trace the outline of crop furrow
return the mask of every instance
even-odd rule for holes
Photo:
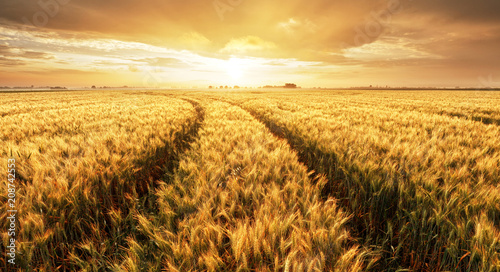
[[[322,201],[320,195],[321,180],[316,186],[312,183],[305,167],[298,162],[296,156],[284,141],[278,140],[267,131],[264,126],[240,108],[224,103],[206,101],[204,105],[206,112],[205,124],[200,131],[200,136],[189,151],[183,154],[178,167],[157,190],[159,212],[153,220],[140,220],[143,237],[130,240],[129,257],[122,263],[122,268],[129,270],[150,268],[177,271],[192,271],[281,270],[288,266],[292,271],[307,267],[312,269],[329,270],[360,271],[364,266],[369,253],[349,242],[349,235],[344,226],[347,216],[338,209],[333,199]],[[141,240],[152,241],[144,244]]]
[[[356,234],[362,244],[375,246],[375,249],[380,250],[383,257],[376,269],[395,270],[407,267],[418,270],[429,271],[456,268],[465,269],[469,266],[476,267],[488,267],[489,263],[478,260],[477,255],[463,254],[459,252],[474,252],[473,243],[482,248],[498,245],[496,241],[484,240],[478,243],[473,236],[475,222],[469,219],[473,216],[478,220],[484,220],[489,224],[499,222],[499,207],[491,206],[488,199],[479,204],[473,195],[464,195],[458,192],[462,190],[457,188],[457,192],[446,191],[442,179],[438,182],[432,183],[411,175],[403,160],[400,165],[395,165],[395,171],[389,171],[381,167],[375,167],[362,163],[355,157],[339,154],[314,138],[304,135],[299,122],[277,116],[270,108],[262,109],[257,106],[246,106],[242,103],[242,107],[265,125],[276,136],[286,139],[297,152],[301,161],[312,171],[324,175],[329,179],[323,191],[323,196],[331,195],[336,197],[346,210],[354,214],[350,227],[357,230]],[[481,209],[472,209],[472,203]],[[485,256],[496,256],[490,252]],[[484,217],[484,211],[489,215]],[[494,196],[495,192],[488,195]]]
[[[356,216],[366,212],[356,212],[348,203],[349,198],[348,188],[344,187],[340,184],[340,180],[344,180],[347,178],[340,167],[336,154],[332,152],[322,152],[314,142],[309,142],[305,139],[296,135],[285,126],[280,125],[268,118],[263,117],[253,110],[245,107],[233,102],[228,102],[235,106],[240,107],[252,115],[255,119],[264,124],[273,135],[288,142],[291,148],[297,153],[299,161],[307,167],[310,173],[314,173],[315,177],[312,180],[316,180],[322,176],[327,177],[328,181],[322,189],[320,194],[324,200],[330,196],[334,196],[340,200],[340,202],[345,209],[357,215],[351,219],[354,223],[349,224],[350,228],[354,231],[353,238],[360,239],[366,235],[367,228],[363,222],[363,217]]]
[[[143,108],[128,119],[118,114],[110,116],[112,122],[118,123],[126,129],[114,131],[117,126],[110,127],[110,131],[104,131],[88,137],[77,136],[71,139],[78,142],[51,141],[47,139],[45,152],[26,158],[17,158],[20,172],[26,180],[18,197],[22,212],[19,221],[24,223],[19,230],[20,254],[19,267],[26,270],[36,269],[55,271],[93,270],[93,271],[110,269],[123,258],[124,249],[128,244],[129,237],[134,236],[140,224],[139,214],[155,213],[156,209],[154,194],[158,180],[167,172],[175,168],[178,163],[178,158],[195,138],[203,120],[203,109],[194,101],[185,102],[177,99],[164,99],[158,107]],[[125,101],[124,107],[131,109],[135,108],[134,101]],[[27,142],[25,146],[14,147],[21,150],[31,147],[34,143]],[[72,150],[79,146],[84,152]],[[136,122],[131,118],[144,117]],[[61,151],[66,155],[60,157]]]
[[[480,122],[486,125],[495,125],[499,126],[500,124],[500,119],[494,118],[493,117],[476,115],[471,114],[471,115],[455,112],[450,112],[440,111],[439,114],[448,116],[453,117],[461,118],[462,119],[471,120],[476,122]]]

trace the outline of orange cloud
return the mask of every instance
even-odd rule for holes
[[[183,1],[153,0],[147,2],[135,0],[15,0],[0,3],[0,73],[50,70],[56,73],[77,67],[85,76],[92,77],[96,71],[101,75],[119,73],[125,78],[135,78],[126,73],[139,73],[158,66],[166,83],[174,77],[191,83],[201,76],[203,82],[225,79],[224,62],[234,56],[243,59],[259,58],[259,63],[278,63],[282,60],[288,60],[282,69],[275,65],[275,78],[284,71],[290,74],[290,81],[295,79],[315,85],[316,81],[338,84],[381,81],[385,84],[394,81],[394,73],[398,74],[399,80],[412,84],[436,83],[441,76],[443,86],[459,77],[463,84],[475,85],[481,76],[485,77],[498,71],[500,39],[499,1],[493,0],[471,1],[435,0],[359,0],[355,1],[323,0],[314,1],[294,0],[283,2],[258,0],[248,1],[217,0],[228,5],[222,21],[212,1],[187,0]],[[251,74],[255,82],[266,77],[256,72]],[[308,69],[298,67],[288,70],[295,60]],[[418,73],[420,80],[413,79]],[[346,72],[340,73],[339,66]]]

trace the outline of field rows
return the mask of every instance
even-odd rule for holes
[[[236,92],[142,91],[73,92],[20,94],[1,94],[0,126],[0,163],[5,166],[10,155],[16,158],[18,218],[18,268],[49,271],[442,271],[500,271],[500,125],[500,98],[496,92],[481,92],[253,91]],[[0,251],[4,252],[7,244],[6,205],[1,205],[0,212],[2,242]],[[9,267],[3,254],[0,265],[5,270]],[[7,203],[6,195],[1,194],[0,201]]]
[[[379,249],[383,255],[381,264],[384,269],[410,267],[415,270],[439,270],[496,271],[500,268],[499,255],[500,240],[498,228],[500,222],[499,153],[499,128],[469,121],[411,112],[399,113],[356,105],[352,107],[338,107],[336,103],[289,99],[279,96],[263,99],[250,99],[236,96],[232,98],[266,124],[270,130],[288,139],[311,169],[328,176],[330,184],[330,194],[342,200],[348,210],[354,213],[353,225],[357,227],[364,243]]]
[[[131,246],[129,258],[125,262],[125,269],[130,270],[159,269],[165,266],[170,271],[275,271],[279,270],[292,271],[326,271],[330,270],[357,271],[366,267],[365,258],[369,253],[349,242],[349,234],[344,225],[348,218],[337,206],[333,198],[326,201],[321,200],[319,186],[325,181],[320,179],[315,186],[310,179],[306,168],[298,162],[296,156],[285,142],[277,139],[268,132],[265,127],[242,109],[219,102],[205,102],[206,119],[198,138],[187,153],[182,156],[178,169],[171,174],[157,191],[159,210],[155,216],[143,216],[141,229],[144,236],[149,238],[130,241]],[[155,242],[144,244],[143,240]]]
[[[177,99],[160,95],[144,95],[139,103],[118,94],[112,97],[98,97],[94,111],[78,111],[64,108],[56,109],[60,116],[47,114],[50,110],[25,120],[21,126],[7,127],[12,118],[6,115],[2,120],[6,126],[2,138],[10,149],[1,151],[6,159],[11,151],[19,161],[18,178],[22,185],[18,192],[20,230],[18,235],[20,268],[49,270],[121,270],[134,271],[167,269],[180,271],[193,270],[296,270],[321,271],[328,270],[357,271],[370,266],[370,252],[354,244],[345,225],[349,216],[337,207],[335,199],[321,199],[320,192],[324,179],[312,182],[305,166],[300,164],[286,142],[276,139],[264,126],[243,110],[226,103]],[[77,122],[84,125],[77,130],[70,128]],[[192,147],[185,154],[186,144],[194,140]],[[3,247],[8,242],[3,232]],[[10,134],[25,136],[14,139]]]
[[[120,254],[128,236],[135,231],[136,220],[134,215],[147,204],[150,189],[161,175],[160,167],[167,166],[176,155],[176,150],[188,140],[197,121],[197,115],[192,105],[180,99],[144,97],[139,100],[132,100],[117,93],[105,95],[95,95],[91,98],[102,109],[98,113],[61,107],[57,121],[54,116],[33,114],[23,122],[14,123],[8,116],[1,118],[2,132],[2,152],[1,164],[6,165],[6,159],[12,154],[17,160],[17,202],[19,229],[17,233],[20,267],[53,271],[57,269],[66,270],[101,267],[121,258]],[[6,229],[6,206],[1,205],[2,229]],[[70,128],[77,122],[84,124],[82,130],[72,132]],[[42,128],[53,133],[36,133],[32,135],[27,131]],[[7,232],[2,232],[3,247],[7,242]],[[58,131],[53,127],[70,127],[66,130]],[[7,202],[6,195],[2,195],[2,202]],[[7,267],[6,260],[2,258],[3,266]],[[123,218],[119,224],[115,218]],[[57,105],[57,99],[52,103]]]
[[[332,94],[332,100],[337,102],[339,107],[341,102],[344,107],[358,107],[366,109],[376,109],[390,111],[398,111],[402,113],[411,111],[428,114],[438,114],[481,122],[488,124],[500,125],[500,106],[495,92],[458,92],[454,91],[442,92],[417,92],[413,91],[399,92],[395,95],[389,91],[371,92],[369,97],[363,92],[358,93],[354,92],[352,95],[348,95],[344,92]],[[313,97],[317,99],[319,96]]]

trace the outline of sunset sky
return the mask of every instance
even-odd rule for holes
[[[387,86],[500,87],[500,0],[318,0],[314,1],[296,0],[281,1],[259,0],[149,0],[0,0],[0,86],[60,85],[71,87],[97,86],[178,87],[205,87],[209,85],[235,85],[244,86],[279,85],[292,82],[304,87],[341,87],[375,85]]]

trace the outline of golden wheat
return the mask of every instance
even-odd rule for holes
[[[170,227],[154,235],[160,235],[165,231],[174,234],[172,242],[173,254],[163,256],[163,264],[173,270],[183,271],[202,270],[215,271],[219,270],[232,271],[298,269],[302,267],[310,267],[322,270],[333,270],[339,267],[351,267],[358,270],[365,266],[364,258],[368,253],[360,249],[358,259],[341,258],[345,254],[351,254],[348,247],[349,236],[345,225],[347,218],[332,199],[324,202],[319,198],[321,181],[316,185],[312,184],[305,167],[297,162],[297,158],[285,142],[274,137],[258,122],[242,109],[221,102],[205,102],[206,117],[199,138],[181,159],[179,167],[157,191],[160,216],[151,218],[157,225]],[[164,224],[158,219],[165,210],[168,224]],[[147,267],[160,267],[154,263],[148,263]],[[151,260],[138,260],[137,265]]]
[[[0,121],[2,128],[1,164],[7,166],[6,160],[12,153],[17,159],[17,202],[19,229],[16,236],[19,243],[20,266],[47,270],[84,268],[89,269],[106,267],[106,263],[121,257],[115,254],[125,243],[126,236],[136,218],[132,216],[138,208],[137,199],[144,195],[151,184],[156,161],[162,161],[168,152],[173,153],[177,136],[182,138],[187,126],[195,116],[195,111],[188,102],[163,96],[138,95],[131,99],[131,94],[109,92],[102,94],[93,93],[29,94],[30,100],[14,104],[18,110],[6,111]],[[9,107],[14,107],[11,103],[18,94],[9,94],[6,100],[1,101]],[[5,229],[6,206],[1,205],[2,229]],[[7,235],[2,233],[4,245]],[[6,201],[3,194],[2,201]]]
[[[328,176],[331,186],[330,195],[348,199],[347,207],[354,213],[354,224],[360,228],[361,239],[380,248],[383,253],[385,264],[381,267],[410,268],[417,270],[438,270],[469,269],[473,271],[499,269],[498,243],[494,240],[482,240],[482,244],[470,234],[478,230],[477,218],[483,214],[484,225],[498,226],[500,222],[500,197],[498,193],[500,172],[500,130],[495,121],[500,111],[498,104],[498,94],[470,92],[445,93],[437,92],[422,93],[418,92],[379,92],[339,93],[325,93],[326,99],[319,92],[303,97],[299,92],[294,96],[279,94],[269,95],[264,99],[253,98],[247,94],[229,96],[223,99],[239,103],[267,125],[275,133],[289,140],[303,155],[310,168]],[[478,112],[488,116],[482,119],[478,117]],[[497,249],[487,251],[482,248]],[[455,111],[464,113],[458,116]]]
[[[500,96],[498,92],[450,91],[273,91],[201,92],[153,91],[66,92],[1,94],[0,123],[0,163],[6,168],[8,157],[16,158],[18,268],[22,270],[63,271],[358,271],[500,271]],[[1,251],[8,245],[6,204],[0,207]],[[5,255],[0,255],[0,264],[8,270]],[[7,203],[6,194],[1,194],[0,201]]]

